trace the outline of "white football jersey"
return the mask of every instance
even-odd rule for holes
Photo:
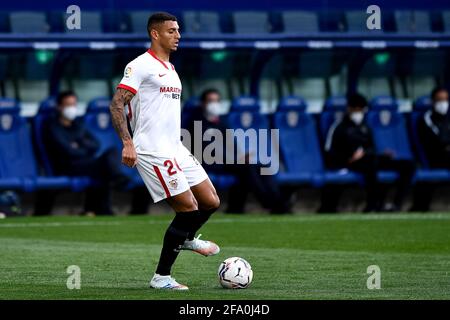
[[[173,66],[170,62],[163,61],[158,58],[150,48],[149,50],[132,61],[126,66],[123,77],[118,87],[128,90],[135,94],[128,107],[127,114],[133,133],[133,142],[137,153],[143,154],[162,155],[172,155],[176,153],[181,144],[180,136],[181,124],[181,96],[182,86],[178,75]]]

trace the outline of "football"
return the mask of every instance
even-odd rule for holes
[[[218,274],[220,284],[225,288],[230,289],[242,289],[247,288],[251,284],[253,277],[253,273],[252,269],[250,265],[245,259],[238,257],[230,257],[222,262],[219,267]]]

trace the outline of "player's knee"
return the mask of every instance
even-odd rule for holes
[[[220,207],[220,200],[217,194],[213,194],[203,206],[202,205],[204,211],[214,212],[215,211]]]
[[[197,201],[194,196],[184,195],[183,197],[169,200],[169,203],[173,209],[177,212],[190,212],[198,210],[198,205]]]
[[[185,210],[183,211],[193,211],[198,210],[198,205],[197,201],[193,195],[189,202],[188,200],[185,204]]]

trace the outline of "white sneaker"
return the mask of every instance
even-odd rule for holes
[[[158,289],[162,289],[183,290],[188,290],[188,287],[184,285],[180,284],[173,278],[170,275],[164,276],[157,274],[155,274],[150,282],[150,287]]]
[[[200,240],[201,234],[196,238],[192,240],[186,240],[184,243],[180,248],[180,250],[191,250],[205,256],[210,256],[218,254],[220,250],[219,246],[213,242],[205,240]]]

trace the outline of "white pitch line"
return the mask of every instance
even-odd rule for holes
[[[332,221],[379,221],[388,220],[392,221],[399,220],[450,220],[450,214],[439,214],[437,213],[433,214],[375,214],[361,215],[357,214],[331,215],[322,216],[314,215],[303,215],[279,217],[255,217],[211,219],[207,224],[224,223],[234,223],[238,222],[245,223],[264,223],[268,222],[275,223],[292,223]],[[94,221],[66,222],[49,222],[9,223],[4,223],[0,222],[0,228],[58,227],[67,227],[74,226],[78,227],[87,226],[116,226],[130,223],[149,224],[168,224],[169,220],[152,220],[150,215],[148,221],[123,220],[119,221]]]
[[[22,250],[31,250],[34,252],[43,251],[47,252],[50,250],[57,252],[58,250],[76,252],[83,252],[87,253],[94,252],[114,252],[125,251],[129,253],[135,251],[143,251],[141,252],[155,251],[159,253],[161,246],[160,244],[128,243],[106,242],[107,243],[58,240],[48,240],[35,238],[31,239],[2,238],[3,249],[9,247]],[[360,255],[361,256],[366,256],[371,259],[383,256],[395,256],[424,258],[424,256],[432,258],[450,259],[450,255],[446,253],[432,253],[426,252],[422,253],[398,252],[394,252],[390,251],[386,252],[362,251],[356,250],[334,250],[314,249],[275,247],[266,247],[234,246],[224,246],[222,251],[237,254],[248,254],[264,256],[269,251],[272,253],[276,252],[288,254],[308,255],[313,254],[342,256],[342,258],[348,259],[348,256]],[[447,260],[441,262],[448,264]]]
[[[120,225],[122,224],[118,221],[116,222],[73,222],[65,223],[59,222],[37,223],[32,222],[30,223],[0,223],[0,228],[17,228],[40,227],[56,227],[79,226],[88,226],[111,225]]]

